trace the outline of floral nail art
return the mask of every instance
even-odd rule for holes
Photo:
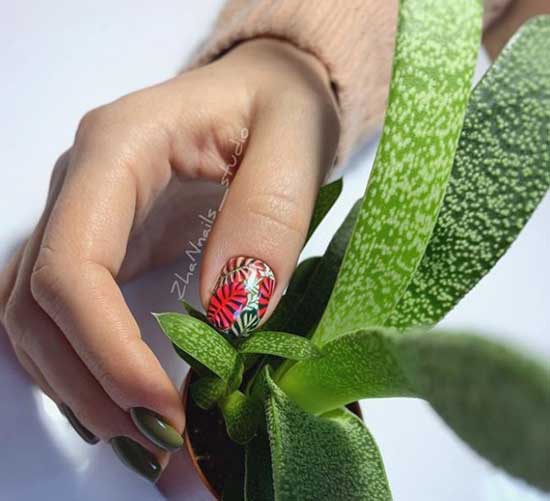
[[[271,297],[275,288],[276,280],[272,270],[266,263],[258,259],[247,257],[234,257],[229,259],[221,271],[209,304],[207,315],[210,322],[218,329],[224,332],[230,332],[236,336],[246,336],[257,327],[267,309]]]

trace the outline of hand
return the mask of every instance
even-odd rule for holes
[[[225,270],[236,299],[249,305],[252,316],[238,322],[230,300],[220,306],[214,298],[208,311],[211,319],[218,327],[238,333],[244,328],[252,328],[269,316],[286,286],[304,242],[318,188],[333,161],[339,135],[339,121],[327,74],[317,59],[284,42],[260,39],[239,45],[217,61],[153,87],[136,92],[86,114],[79,125],[72,147],[60,157],[53,171],[46,208],[34,232],[0,276],[0,316],[20,363],[47,395],[57,403],[86,441],[110,440],[116,452],[132,468],[154,481],[167,461],[167,452],[181,446],[184,417],[180,396],[151,350],[141,339],[139,329],[124,300],[118,284],[151,267],[180,257],[188,245],[180,235],[186,211],[179,195],[188,181],[199,179],[225,184],[232,182],[208,239],[201,266],[200,285],[203,304],[207,308],[220,271],[229,258],[240,256],[256,258],[245,262],[245,273],[261,272],[264,285],[259,301],[244,295],[238,271]]]

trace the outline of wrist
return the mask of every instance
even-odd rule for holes
[[[258,81],[263,84],[270,82],[284,86],[297,86],[307,90],[317,98],[326,101],[328,105],[334,109],[334,113],[338,115],[337,97],[333,89],[328,69],[315,55],[284,40],[266,37],[258,37],[240,43],[221,56],[220,60],[232,65],[237,64],[236,68],[240,68],[244,73],[251,75],[251,81]]]

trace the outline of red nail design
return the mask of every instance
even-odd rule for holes
[[[271,268],[264,262],[258,259],[247,257],[235,257],[229,259],[221,271],[209,304],[207,315],[210,322],[218,329],[225,332],[231,332],[236,336],[245,336],[258,326],[267,309],[271,297],[275,288],[276,280]]]

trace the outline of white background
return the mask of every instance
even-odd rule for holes
[[[32,228],[44,203],[50,169],[58,155],[70,144],[78,120],[86,110],[133,90],[172,76],[206,34],[223,0],[142,2],[134,0],[58,1],[2,1],[0,9],[0,57],[2,72],[0,83],[0,265]],[[16,365],[4,336],[0,335],[0,498],[24,500],[148,500],[163,499],[156,489],[121,467],[106,444],[90,447],[80,441],[48,401],[35,391]],[[396,501],[523,500],[548,499],[506,476],[475,455],[447,429],[429,407],[420,401],[398,399],[363,402],[365,418],[381,448]],[[546,358],[550,357],[550,199],[548,195],[521,236],[495,269],[443,322],[449,326],[476,326],[499,338],[506,338]],[[185,268],[185,262],[151,274],[124,290],[146,337],[176,381],[180,381],[185,368],[173,357],[167,344],[151,323],[148,312],[177,308],[175,297],[169,294],[174,272]],[[375,148],[371,144],[353,161],[346,174],[345,193],[315,239],[308,246],[305,254],[319,254],[351,203],[361,194]]]

